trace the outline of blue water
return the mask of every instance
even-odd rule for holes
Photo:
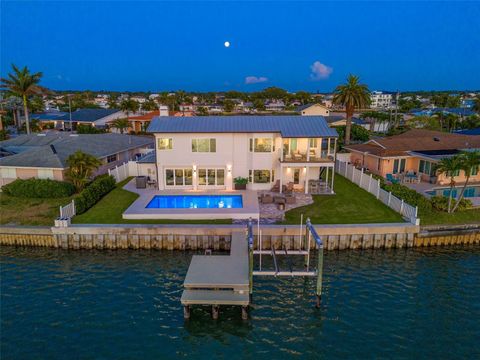
[[[339,359],[478,359],[480,355],[480,246],[459,248],[326,252],[324,266],[324,293],[321,310],[314,309],[314,280],[299,278],[255,278],[253,304],[248,322],[241,322],[239,308],[221,308],[219,321],[212,320],[207,308],[195,308],[190,321],[184,322],[180,300],[183,280],[193,253],[160,251],[74,251],[1,247],[1,330],[0,335],[1,359],[169,359],[180,358],[203,359]],[[265,260],[263,266],[272,266]]]
[[[480,188],[479,186],[475,186],[473,187],[466,187],[465,189],[464,196],[465,198],[474,197],[480,197]],[[442,196],[449,197],[450,195],[450,189],[448,188],[442,188],[440,189],[435,189],[428,191],[426,191],[426,194],[433,196]],[[452,197],[456,198],[460,193],[461,189],[455,187],[452,191]]]
[[[156,195],[152,199],[146,207],[149,208],[176,209],[212,208],[242,208],[243,206],[242,195]]]

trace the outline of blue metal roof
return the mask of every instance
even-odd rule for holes
[[[455,133],[465,135],[480,135],[480,126],[479,128],[469,129],[459,130],[455,131]]]
[[[205,117],[157,117],[152,120],[147,130],[148,132],[159,133],[250,133],[275,132],[281,133],[282,137],[292,138],[299,137],[338,137],[337,131],[328,126],[323,116],[209,116]]]
[[[78,109],[71,113],[71,118],[74,122],[78,121],[83,122],[93,122],[115,113],[121,111],[117,109],[92,109],[86,108],[84,109]],[[66,112],[66,114],[56,119],[58,120],[63,121],[70,121],[70,114]]]

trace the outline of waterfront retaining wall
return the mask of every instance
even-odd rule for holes
[[[66,228],[24,227],[1,227],[0,232],[0,245],[40,246],[67,249],[154,249],[177,250],[201,250],[205,249],[222,250],[229,250],[231,233],[235,231],[245,231],[246,227],[241,225],[76,225]],[[480,244],[480,226],[444,227],[421,228],[411,224],[364,224],[360,225],[320,225],[315,227],[323,240],[325,249],[330,250],[359,249],[377,249],[400,248],[443,245]],[[301,248],[304,242],[305,228],[301,230],[299,226],[261,225],[260,229],[263,249],[271,248],[292,250]],[[258,229],[255,225],[255,243],[258,248]]]

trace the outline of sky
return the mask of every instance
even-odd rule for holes
[[[42,86],[58,90],[165,91],[177,90],[196,91],[222,91],[227,90],[256,91],[272,85],[292,91],[305,90],[315,92],[330,92],[351,73],[357,75],[373,90],[453,90],[480,89],[480,2],[392,2],[299,2],[211,2],[70,1],[58,2],[2,1],[0,2],[1,18],[0,72],[3,78],[10,70],[10,64],[28,66],[30,71],[43,71]],[[230,41],[229,48],[223,44]]]

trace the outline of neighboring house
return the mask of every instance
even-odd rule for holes
[[[391,93],[388,93],[380,91],[375,91],[371,92],[370,97],[371,102],[370,107],[374,109],[388,109],[392,107],[392,103],[393,97]]]
[[[399,174],[409,172],[420,173],[422,181],[437,183],[441,185],[449,184],[450,180],[444,174],[438,175],[436,171],[436,164],[443,158],[452,156],[463,150],[471,150],[480,149],[480,136],[464,135],[419,129],[413,129],[399,135],[389,137],[372,139],[363,144],[345,146],[351,153],[349,161],[357,166],[366,168],[373,173],[385,177],[389,174]],[[455,182],[460,183],[465,182],[465,175],[463,171],[459,171],[454,178]],[[473,169],[471,182],[480,182],[479,169]]]
[[[4,185],[18,178],[24,179],[33,178],[46,178],[58,180],[64,180],[64,173],[68,167],[66,161],[69,156],[79,150],[92,155],[101,160],[102,166],[98,169],[97,174],[106,173],[110,169],[127,161],[138,158],[142,154],[154,147],[154,139],[150,136],[139,136],[112,134],[72,134],[55,132],[57,133],[23,135],[4,141],[0,141],[0,153],[4,157],[0,157],[0,184]]]
[[[248,189],[255,190],[270,190],[274,184],[285,185],[291,183],[293,187],[309,192],[309,180],[323,179],[325,184],[333,191],[333,169],[338,133],[333,129],[329,128],[322,116],[211,116],[179,118],[171,117],[153,119],[147,131],[155,134],[156,152],[156,166],[158,170],[157,181],[159,190],[172,189],[220,189],[233,190],[233,178],[240,177],[249,178]],[[325,182],[330,172],[329,184]]]
[[[94,109],[86,108],[84,109],[78,109],[70,114],[68,112],[61,116],[53,119],[39,119],[40,122],[45,123],[53,122],[55,129],[60,129],[75,130],[79,124],[94,126],[100,128],[104,128],[108,122],[110,122],[116,119],[126,117],[126,116],[122,111],[115,109]]]
[[[131,126],[130,130],[137,132],[142,131],[146,131],[147,128],[152,119],[159,116],[172,116],[176,117],[193,116],[194,113],[191,111],[169,111],[167,106],[160,106],[160,110],[151,111],[142,115],[136,116],[132,116],[128,118],[130,122]]]
[[[307,105],[302,105],[297,107],[296,110],[298,112],[303,116],[328,116],[330,112],[330,110],[326,107],[320,104],[305,104]]]
[[[286,106],[284,102],[280,100],[272,100],[270,101],[266,101],[265,104],[265,109],[266,111],[275,112],[279,112],[284,111]]]

